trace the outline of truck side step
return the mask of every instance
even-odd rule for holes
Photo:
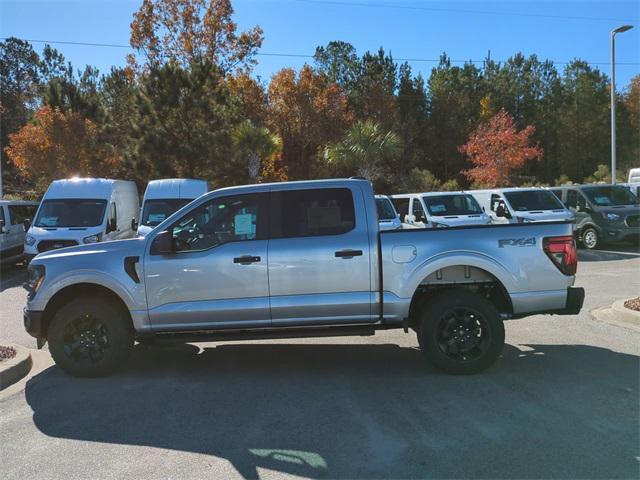
[[[157,333],[141,337],[141,340],[157,342],[186,342],[221,341],[277,339],[323,337],[352,336],[370,336],[375,334],[375,326],[371,325],[351,326],[321,326],[299,327],[276,327],[256,329],[244,329],[205,331],[182,331]]]

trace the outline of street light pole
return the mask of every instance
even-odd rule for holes
[[[611,31],[611,86],[610,88],[611,104],[611,172],[612,184],[616,185],[616,170],[617,166],[616,164],[617,160],[616,155],[616,114],[615,79],[615,35],[618,33],[622,33],[633,28],[631,25],[623,25]]]

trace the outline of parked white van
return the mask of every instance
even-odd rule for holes
[[[0,262],[19,260],[23,254],[25,234],[24,222],[33,218],[38,206],[38,202],[26,201],[0,200]]]
[[[633,168],[629,170],[629,173],[627,183],[640,183],[640,168]]]
[[[490,218],[482,209],[476,200],[466,192],[461,191],[457,192],[436,192],[392,195],[392,201],[403,223],[415,228],[447,227],[490,224]]]
[[[139,200],[137,188],[134,182],[118,180],[94,178],[73,178],[53,181],[45,194],[25,238],[24,247],[25,257],[29,260],[39,253],[65,247],[134,237],[139,214]]]
[[[184,206],[200,196],[208,192],[208,185],[205,180],[185,179],[161,179],[159,180],[153,180],[149,182],[145,191],[140,216],[140,224],[138,228],[138,235],[144,236],[148,233],[172,214]]]
[[[514,188],[469,191],[483,208],[490,215],[492,223],[521,223],[563,221],[574,221],[574,216],[549,189],[537,187],[525,188]]]

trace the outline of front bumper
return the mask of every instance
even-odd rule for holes
[[[43,315],[44,312],[40,311],[28,311],[25,306],[23,313],[23,319],[25,330],[32,336],[36,338],[43,338],[46,333],[44,328]]]

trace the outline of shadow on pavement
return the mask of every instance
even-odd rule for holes
[[[211,455],[229,460],[242,476],[255,479],[258,467],[313,478],[445,477],[450,478],[541,477],[608,478],[637,476],[638,414],[638,357],[595,347],[575,345],[531,345],[520,350],[508,345],[501,360],[485,374],[467,377],[446,376],[425,365],[419,350],[392,345],[264,344],[230,344],[201,350],[193,346],[157,348],[137,347],[126,371],[103,379],[74,379],[54,366],[30,380],[25,391],[37,428],[50,437],[114,444],[141,445]]]

